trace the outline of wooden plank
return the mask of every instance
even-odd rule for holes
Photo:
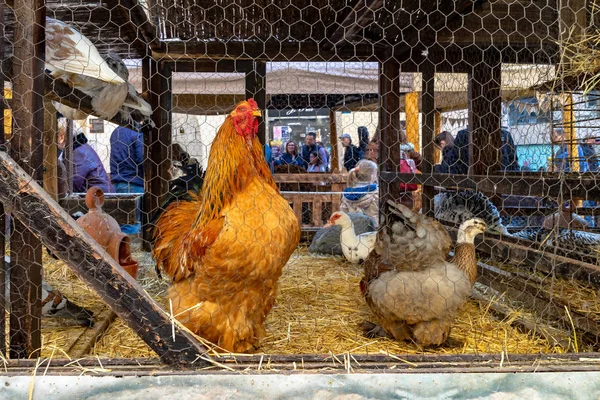
[[[313,195],[312,198],[312,205],[313,203],[312,212],[312,216],[313,226],[318,227],[323,225],[322,219],[323,201],[325,201],[324,196],[317,195]]]
[[[151,251],[151,240],[153,216],[158,212],[168,192],[169,172],[170,163],[169,156],[169,150],[172,140],[172,74],[169,63],[150,61],[150,101],[153,111],[152,119],[157,127],[148,130],[144,133],[145,155],[144,166],[145,188],[143,207],[143,221],[142,233],[143,241],[142,246],[145,251]]]
[[[283,61],[287,62],[298,61],[372,61],[376,62],[382,59],[378,54],[384,50],[383,46],[375,45],[368,43],[359,43],[340,48],[332,49],[328,51],[322,48],[322,43],[308,40],[302,42],[282,41],[275,39],[270,39],[266,41],[234,40],[224,41],[214,41],[164,42],[160,51],[153,51],[153,55],[157,60],[202,59],[229,58],[251,60],[259,59],[273,61]]]
[[[422,96],[421,100],[422,114],[422,139],[423,153],[422,151],[423,160],[421,164],[421,172],[425,173],[429,173],[433,172],[433,166],[435,163],[434,143],[435,129],[435,117],[436,113],[435,108],[435,91],[434,87],[435,79],[435,66],[429,62],[426,69],[424,65],[422,76]],[[434,190],[433,186],[422,186],[422,213],[429,216],[433,216],[433,208]]]
[[[252,98],[257,102],[259,108],[263,113],[263,117],[259,119],[258,136],[260,142],[263,146],[267,143],[266,126],[265,122],[266,118],[266,61],[255,61],[253,70],[246,73],[245,84],[246,84],[245,91],[247,99]]]
[[[106,307],[99,313],[94,316],[94,326],[91,328],[87,328],[83,330],[82,334],[76,337],[74,341],[70,343],[67,352],[72,358],[80,358],[88,355],[95,344],[107,330],[116,317],[116,315],[110,308]]]
[[[58,200],[58,169],[57,134],[57,124],[56,111],[50,102],[44,101],[44,125],[43,144],[44,148],[43,152],[44,156],[44,176],[43,180],[45,189],[54,200]]]
[[[347,182],[347,173],[330,174],[316,173],[302,173],[298,174],[274,174],[274,180],[278,183],[312,183],[316,184],[319,183],[332,184],[330,185],[339,184],[344,185],[343,188]]]
[[[380,181],[389,183],[402,182],[416,183],[423,185],[431,185],[452,188],[471,189],[489,193],[556,198],[563,192],[565,198],[600,198],[600,189],[596,180],[589,175],[582,174],[578,176],[571,175],[561,180],[556,174],[542,173],[531,173],[496,175],[455,175],[434,173],[430,174],[405,174],[383,171],[380,175]]]
[[[15,20],[20,22],[14,25],[13,94],[12,106],[15,128],[11,141],[10,150],[16,162],[37,182],[41,184],[43,179],[43,145],[42,141],[44,121],[44,85],[45,23],[46,11],[43,0],[18,0],[14,2]],[[16,221],[11,238],[10,248],[11,262],[10,285],[11,314],[10,319],[10,358],[39,357],[41,345],[41,317],[42,247],[38,238],[25,228],[23,224]]]
[[[200,359],[196,361],[198,354],[206,354],[207,350],[176,320],[172,319],[145,291],[128,273],[55,202],[51,199],[39,185],[5,153],[0,151],[0,202],[11,202],[13,215],[26,225],[28,229],[37,234],[45,246],[68,266],[93,290],[97,293],[106,304],[156,352],[163,362],[176,366],[203,366],[208,363]]]
[[[303,200],[301,196],[302,195],[294,195],[289,197],[289,200],[291,200],[293,205],[293,210],[301,226],[302,226],[302,206]],[[283,196],[286,198],[288,197]]]
[[[501,166],[501,108],[502,104],[501,91],[501,62],[500,53],[491,48],[469,56],[473,69],[469,76],[468,92],[469,106],[469,156],[470,160],[469,174],[478,175],[487,175],[499,170]]]
[[[379,114],[379,126],[380,132],[379,143],[379,166],[381,172],[392,172],[394,173],[399,171],[400,150],[399,146],[400,142],[399,134],[400,128],[400,114],[399,77],[400,71],[398,62],[393,59],[390,59],[380,64],[380,69],[379,90],[381,102],[381,108]],[[398,184],[393,185],[389,182],[380,180],[380,204],[385,204],[388,199],[398,199],[400,196],[400,188]]]

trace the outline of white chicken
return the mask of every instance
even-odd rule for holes
[[[339,211],[332,214],[326,227],[337,225],[341,226],[340,242],[343,253],[347,260],[353,263],[360,263],[367,259],[370,252],[374,249],[377,238],[377,232],[368,232],[358,235],[356,235],[353,223],[349,216],[345,212]]]
[[[139,96],[133,86],[128,83],[128,71],[122,60],[114,53],[109,53],[106,57],[102,57],[97,49],[89,39],[75,29],[63,22],[52,18],[46,18],[46,62],[45,67],[55,79],[59,79],[88,95],[92,98],[92,107],[95,115],[104,119],[111,119],[119,112],[124,113],[123,117],[139,121],[150,116],[152,111],[150,105]],[[55,108],[69,119],[84,119],[87,114],[54,101]],[[131,115],[136,109],[141,115]]]

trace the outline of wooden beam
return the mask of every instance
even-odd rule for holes
[[[501,108],[502,104],[501,91],[501,64],[500,53],[492,49],[488,49],[477,54],[472,54],[471,61],[473,69],[469,76],[468,92],[469,104],[469,160],[470,164],[469,173],[475,175],[485,175],[494,174],[501,169]]]
[[[206,73],[212,72],[217,73],[247,73],[252,71],[254,67],[254,62],[251,60],[225,59],[198,59],[194,60],[178,60],[172,62],[172,68],[173,72]]]
[[[433,172],[433,166],[435,163],[434,143],[435,129],[435,92],[434,88],[435,78],[435,66],[431,63],[427,63],[427,68],[424,68],[422,75],[421,107],[422,109],[422,139],[423,153],[422,151],[423,160],[421,164],[421,172],[425,173],[429,173]],[[423,186],[422,199],[422,213],[429,216],[433,216],[433,212],[434,186]],[[408,126],[408,116],[407,118],[407,128]]]
[[[338,136],[337,131],[336,110],[331,109],[329,114],[330,124],[330,134],[331,156],[331,170],[335,173],[339,173],[340,169],[339,161],[339,157]]]
[[[49,101],[44,101],[44,125],[43,144],[44,148],[43,155],[44,158],[43,175],[44,188],[52,198],[56,201],[58,200],[58,160],[57,137],[57,114],[55,109]]]
[[[573,97],[570,93],[566,95],[566,100],[562,112],[562,122],[568,147],[568,162],[571,172],[579,172],[581,160],[579,158],[576,129],[576,124],[573,101]]]
[[[171,318],[122,267],[55,202],[47,194],[37,183],[4,152],[0,151],[0,202],[12,204],[12,214],[22,222],[31,231],[36,233],[45,246],[49,249],[72,270],[132,329],[153,349],[164,362],[177,367],[194,365],[198,366],[207,365],[206,361],[197,359],[198,354],[208,358],[207,351],[179,322]]]
[[[437,134],[438,134],[442,132],[442,123],[441,112],[439,109],[435,109],[434,114],[434,139]],[[434,164],[437,164],[441,162],[441,153],[440,149],[436,146],[434,146]]]
[[[266,61],[255,61],[253,70],[247,72],[245,82],[246,86],[245,89],[246,99],[253,98],[257,103],[259,108],[263,113],[263,117],[259,119],[258,136],[260,142],[263,146],[267,143],[266,126],[265,122],[266,118]]]
[[[379,164],[381,172],[396,173],[399,171],[400,150],[400,139],[399,135],[400,129],[400,123],[399,64],[393,59],[390,59],[380,64],[380,69],[379,88],[381,104],[379,115],[379,127],[380,131],[379,144]],[[385,204],[388,199],[397,200],[400,198],[400,187],[398,183],[392,184],[388,182],[380,180],[380,204]]]
[[[568,177],[560,178],[559,174],[539,173],[518,174],[490,175],[455,175],[434,173],[430,174],[425,173],[413,175],[382,171],[380,175],[380,181],[390,184],[404,182],[448,188],[455,188],[477,190],[485,193],[506,194],[557,198],[562,193],[565,199],[570,198],[576,198],[580,199],[600,197],[600,188],[597,184],[597,180],[590,174],[577,177],[573,175]]]
[[[129,21],[128,25],[137,33],[137,37],[149,47],[153,50],[157,50],[161,48],[161,43],[157,31],[157,26],[152,23],[139,1],[135,0],[118,0],[119,9]],[[151,53],[147,52],[148,56]]]
[[[7,271],[4,259],[6,248],[6,217],[3,203],[0,202],[0,292],[0,354],[7,359],[6,344],[6,275]],[[5,121],[5,109],[7,105],[4,87],[4,74],[0,74],[0,88],[2,95],[0,102],[0,149],[6,152],[5,145],[5,125],[10,121]],[[3,37],[0,41],[0,60],[4,60],[4,49],[5,41]],[[5,9],[5,4],[4,0],[0,0],[0,15],[4,15]],[[0,21],[0,32],[5,32],[5,21],[3,17]]]
[[[348,41],[356,36],[359,31],[363,29],[374,20],[375,12],[377,9],[381,8],[383,4],[383,0],[361,0],[356,3],[352,10],[350,10],[336,30],[331,34],[328,41],[322,46],[326,50],[331,50],[339,41]]]
[[[172,73],[169,63],[150,61],[150,79],[150,101],[153,111],[152,118],[156,127],[147,131],[144,136],[145,151],[144,170],[145,186],[143,214],[145,213],[143,231],[143,249],[149,252],[151,248],[152,220],[164,202],[169,189],[170,148],[172,140]]]
[[[237,41],[231,40],[226,42],[212,41],[201,42],[197,41],[181,42],[164,42],[161,51],[153,51],[153,57],[157,60],[164,60],[169,61],[183,59],[214,59],[224,58],[254,60],[284,61],[378,61],[382,59],[380,55],[384,50],[384,46],[367,43],[352,44],[345,47],[338,47],[328,51],[322,48],[322,44],[318,42],[305,41],[301,42],[292,42],[273,40],[264,41]]]
[[[418,152],[420,151],[420,147],[419,120],[419,96],[418,92],[414,91],[405,94],[405,101],[406,129],[406,133],[407,141],[411,143],[415,146],[415,150]]]
[[[43,179],[43,146],[42,142],[44,121],[44,88],[45,28],[46,10],[43,0],[15,0],[14,9],[15,20],[20,22],[14,25],[13,96],[12,104],[15,127],[10,146],[11,153],[18,164],[37,182],[41,184]],[[15,220],[14,231],[11,236],[10,254],[11,258],[10,289],[11,308],[10,323],[10,358],[19,358],[38,357],[41,349],[41,315],[42,247],[38,238],[21,223]]]

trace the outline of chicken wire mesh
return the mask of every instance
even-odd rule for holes
[[[142,357],[189,351],[188,342],[167,346],[179,320],[212,352],[285,354],[330,353],[554,353],[598,350],[597,270],[600,239],[596,209],[600,106],[596,83],[596,6],[586,1],[320,1],[222,2],[109,1],[96,4],[64,0],[4,6],[3,44],[4,100],[3,149],[96,241],[137,280],[114,289],[104,267],[79,254],[83,234],[72,225],[48,225],[39,239],[29,231],[42,217],[62,221],[56,214],[22,216],[29,198],[7,189],[3,198],[5,266],[2,292],[7,316],[0,345],[10,357],[55,354]],[[158,339],[146,345],[139,337],[142,327],[156,327]],[[84,347],[76,345],[94,323],[104,326]],[[58,240],[70,228],[72,240]],[[156,312],[144,319],[144,309]]]

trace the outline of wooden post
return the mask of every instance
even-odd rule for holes
[[[144,167],[145,187],[143,213],[143,242],[142,246],[145,251],[151,251],[151,241],[153,217],[160,208],[164,201],[169,189],[169,170],[170,166],[169,151],[172,140],[172,71],[170,63],[151,60],[150,65],[150,92],[149,97],[153,112],[152,118],[156,126],[144,133],[145,154]]]
[[[570,169],[571,172],[579,172],[581,160],[579,160],[579,156],[575,123],[573,100],[572,94],[566,94],[566,101],[563,106],[562,119],[562,123],[564,128],[565,136],[568,146],[568,157]]]
[[[330,134],[331,156],[331,168],[332,172],[339,172],[341,169],[339,163],[338,135],[337,134],[336,112],[334,109],[330,109],[329,117],[330,121]]]
[[[441,113],[437,108],[434,112],[434,136],[442,132],[442,122]],[[436,146],[434,146],[434,159],[436,164],[441,163],[441,153],[440,149]]]
[[[6,350],[6,282],[6,270],[4,260],[6,245],[6,218],[3,203],[0,201],[0,292],[0,354],[6,358],[7,353]],[[5,125],[8,121],[5,120],[5,111],[11,111],[5,109],[7,104],[6,95],[8,91],[4,89],[4,73],[0,74],[0,90],[2,90],[2,99],[0,99],[0,147],[4,152],[5,140]],[[5,60],[4,44],[5,42],[4,37],[0,41],[0,64]],[[0,0],[0,15],[4,15],[5,9],[5,4],[4,0]],[[0,21],[0,32],[5,32],[5,21],[3,17]]]
[[[421,164],[421,171],[426,174],[433,172],[433,165],[435,162],[434,144],[435,126],[435,93],[434,89],[435,75],[435,67],[430,61],[423,64],[422,75],[422,96],[421,103],[423,124],[422,129],[423,160]],[[434,191],[434,187],[429,185],[423,185],[422,202],[422,213],[429,216],[433,216],[434,204],[433,205]],[[408,125],[408,105],[407,107],[407,127]]]
[[[411,143],[415,146],[415,151],[420,152],[421,142],[419,132],[419,113],[418,96],[418,92],[415,91],[405,94],[405,102],[406,124],[406,131],[407,141]]]
[[[43,177],[43,143],[45,75],[44,70],[45,48],[45,27],[46,9],[43,0],[15,0],[13,8],[15,16],[14,33],[13,78],[13,114],[16,128],[11,141],[11,152],[18,165],[37,182],[41,184]],[[20,222],[15,219],[15,229],[11,236],[11,254],[10,293],[11,304],[10,327],[10,358],[39,357],[41,345],[41,314],[42,248],[40,240]]]
[[[379,91],[381,102],[379,117],[379,125],[380,131],[379,144],[379,162],[380,172],[388,172],[399,173],[400,147],[400,140],[399,135],[400,127],[399,64],[394,58],[389,58],[380,65]],[[388,183],[380,179],[380,205],[385,204],[388,199],[398,200],[400,197],[400,187],[398,183]]]
[[[246,73],[246,90],[245,88],[246,99],[253,98],[257,102],[259,109],[263,111],[263,118],[259,119],[258,139],[263,146],[267,143],[266,124],[265,122],[267,117],[266,102],[266,61],[255,61],[253,70]]]
[[[45,189],[54,200],[58,200],[58,169],[57,134],[57,124],[56,111],[50,102],[46,101],[44,103],[44,133],[43,137],[44,155],[44,171],[43,180]]]
[[[192,365],[200,367],[207,365],[208,351],[186,330],[154,301],[136,281],[91,237],[77,224],[59,204],[52,200],[38,184],[28,175],[4,152],[0,151],[0,201],[13,203],[13,214],[32,231],[37,233],[44,244],[48,248],[71,269],[132,329],[156,352],[163,362],[176,366]],[[199,359],[198,355],[204,355],[204,359]]]
[[[472,71],[469,75],[468,95],[469,107],[469,156],[470,161],[469,174],[476,175],[489,175],[496,174],[501,168],[501,66],[500,52],[495,49],[485,49],[487,50],[469,54],[472,67]]]

